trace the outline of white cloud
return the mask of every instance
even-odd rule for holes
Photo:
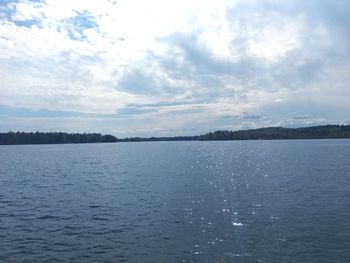
[[[248,43],[248,48],[251,53],[260,58],[263,58],[268,60],[275,61],[282,58],[288,54],[288,52],[292,51],[300,47],[301,22],[295,21],[290,21],[286,19],[282,19],[279,17],[274,19],[273,26],[269,25],[261,28],[255,28],[251,30]]]
[[[153,127],[159,131],[168,126],[169,130],[201,125],[232,125],[217,123],[221,115],[239,115],[245,112],[257,112],[261,109],[281,103],[288,103],[304,93],[319,103],[346,106],[349,97],[348,88],[349,80],[345,73],[350,63],[336,61],[345,53],[344,46],[336,51],[335,42],[343,38],[341,31],[333,32],[327,20],[318,17],[300,5],[296,8],[291,0],[285,4],[294,12],[286,15],[282,5],[274,1],[266,1],[265,5],[258,1],[216,1],[212,0],[176,1],[152,0],[148,1],[132,0],[109,1],[81,0],[64,1],[50,0],[39,2],[22,0],[0,8],[11,15],[0,15],[0,77],[2,81],[0,88],[0,104],[35,109],[43,108],[58,111],[71,111],[106,114],[120,112],[132,105],[172,103],[172,105],[154,107],[154,112],[139,113],[138,120],[148,120],[138,126],[133,121],[135,116],[118,124],[142,130]]]

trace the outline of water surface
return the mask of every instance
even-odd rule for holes
[[[350,140],[296,140],[292,141],[157,142],[102,144],[50,145],[0,146],[0,262],[221,262],[348,262],[350,255]]]

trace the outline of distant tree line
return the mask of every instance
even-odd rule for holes
[[[350,125],[325,125],[323,126],[317,126],[301,128],[292,128],[272,127],[256,129],[232,131],[222,130],[217,131],[198,136],[157,137],[144,138],[138,137],[119,139],[111,135],[102,135],[98,133],[92,133],[88,134],[55,132],[44,133],[44,132],[27,133],[23,132],[14,132],[0,133],[0,145],[19,144],[53,144],[76,143],[95,143],[120,142],[160,141],[182,141],[227,140],[264,140],[287,139],[325,139],[346,138],[350,138]]]
[[[132,142],[151,141],[183,141],[198,140],[199,136],[178,136],[176,137],[152,137],[146,138],[138,137],[134,137],[122,139],[118,139],[119,142]]]
[[[225,131],[219,131],[211,132],[207,134],[199,136],[198,140],[256,140],[291,139],[321,139],[344,138],[350,138],[350,125],[326,125],[324,126],[317,126],[301,128],[292,128],[272,127],[256,129],[247,130],[231,131],[223,130]]]
[[[28,133],[24,132],[9,132],[5,133],[0,133],[0,145],[25,144],[56,144],[79,143],[99,143],[116,142],[117,138],[111,135],[102,135],[98,133],[75,133],[53,132],[37,132],[33,133],[33,132]]]
[[[153,137],[147,138],[137,137],[121,139],[117,141],[129,142],[150,141],[186,141],[190,140],[194,141],[209,140],[263,140],[286,139],[321,139],[344,138],[350,138],[350,125],[325,125],[323,126],[317,126],[301,128],[292,128],[272,127],[256,129],[233,131],[221,130],[198,136],[189,136],[167,137]]]

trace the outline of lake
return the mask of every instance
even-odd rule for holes
[[[290,141],[266,141],[150,142],[101,144],[0,146],[0,262],[244,262],[350,262],[350,140],[294,140]]]

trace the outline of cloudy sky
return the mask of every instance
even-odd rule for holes
[[[0,131],[53,131],[110,133],[119,137],[138,136],[192,135],[220,129],[231,130],[271,126],[295,127],[329,123],[350,124],[350,0],[316,0],[301,1],[285,0],[234,0],[230,1],[206,0],[69,0],[16,1],[0,0]]]

